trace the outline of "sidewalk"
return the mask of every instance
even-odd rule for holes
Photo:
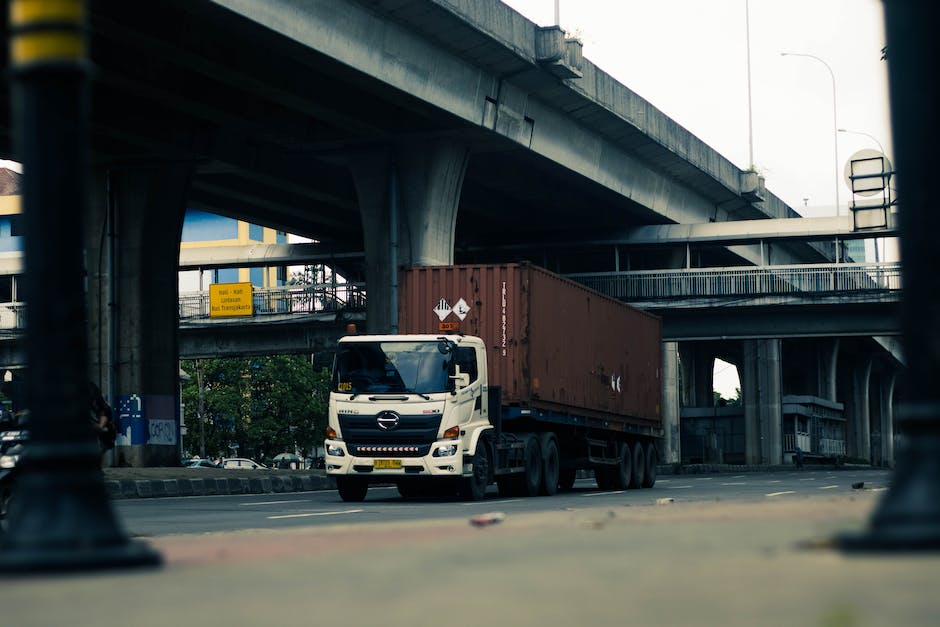
[[[933,626],[940,615],[940,596],[935,592],[940,555],[846,556],[828,546],[834,535],[863,528],[881,492],[861,492],[846,496],[739,503],[683,503],[611,506],[507,516],[502,523],[479,528],[468,524],[471,516],[500,508],[497,502],[468,506],[464,517],[404,524],[379,521],[364,524],[158,537],[147,541],[166,561],[162,568],[59,577],[4,580],[0,586],[1,622],[19,627],[58,625],[83,626],[249,625],[314,624],[385,627],[430,625],[544,627],[681,625],[822,627]]]
[[[111,499],[209,495],[222,494],[249,494],[295,492],[316,490],[335,489],[335,481],[327,477],[324,470],[256,470],[167,467],[163,468],[104,468],[103,475],[106,489]]]

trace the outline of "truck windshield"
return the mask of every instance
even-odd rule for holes
[[[429,394],[449,391],[452,385],[450,375],[453,352],[442,353],[437,342],[400,341],[396,342],[350,342],[341,344],[335,358],[332,385],[333,391],[360,394],[367,393],[408,393]]]

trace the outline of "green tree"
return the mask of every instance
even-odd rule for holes
[[[237,445],[237,455],[266,461],[281,452],[292,452],[296,449],[308,455],[322,439],[326,421],[329,375],[326,370],[315,372],[306,357],[301,355],[276,355],[244,358],[204,359],[183,362],[183,369],[194,374],[183,388],[184,418],[188,434],[188,449],[199,452],[204,438],[206,455],[210,457],[232,456],[235,450],[231,445]],[[199,381],[202,381],[202,402],[205,421],[201,429],[199,419],[200,397]]]

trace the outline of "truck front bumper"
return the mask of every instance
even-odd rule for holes
[[[434,443],[427,455],[420,457],[396,457],[394,452],[384,453],[380,456],[351,455],[344,442],[339,440],[325,440],[325,469],[329,475],[348,475],[375,478],[376,480],[426,476],[441,477],[458,477],[472,473],[472,464],[464,464],[463,457],[462,443],[456,440],[441,440]]]

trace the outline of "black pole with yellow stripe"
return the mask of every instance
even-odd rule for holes
[[[0,540],[0,572],[58,571],[159,564],[161,556],[142,543],[130,540],[119,526],[108,499],[100,469],[101,458],[89,410],[82,226],[86,211],[87,154],[89,149],[89,67],[84,26],[84,0],[9,0],[10,73],[15,153],[23,165],[23,212],[25,220],[25,277],[27,312],[27,401],[29,409],[30,443],[18,467],[6,534]]]

